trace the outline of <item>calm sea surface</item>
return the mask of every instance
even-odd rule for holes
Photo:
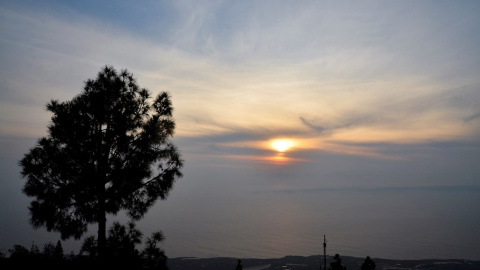
[[[476,188],[391,188],[358,190],[353,189],[311,190],[225,192],[225,190],[211,191],[201,194],[179,192],[152,209],[140,226],[142,230],[153,230],[159,228],[167,235],[164,247],[169,257],[191,256],[198,257],[240,257],[271,258],[289,255],[298,255],[305,256],[323,254],[322,244],[324,234],[327,239],[327,254],[340,254],[359,257],[370,256],[379,258],[400,259],[458,258],[480,260],[480,190]]]

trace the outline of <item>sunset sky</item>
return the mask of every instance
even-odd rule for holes
[[[28,199],[21,191],[18,162],[39,137],[45,136],[51,115],[44,108],[50,99],[69,100],[81,92],[84,81],[95,76],[104,65],[112,65],[118,70],[126,68],[137,78],[138,84],[154,93],[167,90],[172,97],[177,128],[173,139],[185,158],[184,177],[178,181],[168,201],[157,203],[167,205],[170,212],[164,214],[172,221],[174,211],[201,204],[205,195],[204,211],[215,211],[210,200],[223,205],[227,200],[223,194],[231,194],[240,201],[241,194],[260,192],[295,192],[335,190],[468,190],[475,193],[455,198],[449,213],[468,212],[468,228],[480,227],[480,142],[480,1],[133,1],[0,1],[0,237],[0,248],[4,251],[17,243],[29,246],[32,241],[57,241],[59,234],[46,234],[42,229],[34,231],[28,223]],[[469,249],[480,248],[478,232],[465,247]],[[148,222],[154,220],[153,213],[141,227],[147,232],[152,228]],[[208,256],[177,252],[177,256]],[[432,203],[432,214],[443,211]],[[175,239],[173,231],[169,234],[167,225],[167,239]],[[210,255],[230,256],[216,251]],[[159,206],[150,211],[166,211]],[[408,201],[408,194],[398,204]]]

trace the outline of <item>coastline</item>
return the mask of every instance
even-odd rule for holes
[[[168,258],[168,265],[171,270],[182,270],[205,269],[211,270],[230,269],[234,270],[238,260],[242,260],[243,270],[271,270],[275,269],[290,270],[314,270],[324,269],[323,265],[324,261],[323,255],[313,255],[311,256],[287,256],[280,258],[263,259],[249,258],[218,257],[214,258],[200,258],[190,257]],[[459,259],[431,259],[409,260],[404,260],[384,259],[372,257],[377,266],[375,270],[394,270],[422,269],[441,270],[447,269],[464,270],[480,270],[480,261],[476,261]],[[340,255],[343,265],[349,270],[356,269],[360,269],[365,258],[346,256]],[[327,254],[327,270],[333,260],[333,256]]]

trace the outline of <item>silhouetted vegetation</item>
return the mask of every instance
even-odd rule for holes
[[[154,269],[163,270],[168,269],[167,264],[167,257],[159,245],[164,239],[162,232],[154,232],[151,236],[147,238],[145,248],[141,251],[137,249],[137,245],[142,244],[142,233],[136,228],[134,223],[130,222],[126,226],[119,223],[115,222],[110,229],[108,235],[105,257],[99,260],[98,255],[98,244],[97,239],[93,236],[86,238],[78,255],[72,255],[64,256],[60,240],[56,245],[49,243],[45,244],[41,251],[36,244],[32,243],[30,250],[20,245],[16,245],[9,250],[10,256],[7,258],[0,258],[0,269],[20,269],[33,267],[43,269],[76,269],[83,269],[87,268],[100,269]]]
[[[95,244],[96,248],[95,253],[87,253],[101,258],[107,256],[106,219],[107,214],[116,214],[123,209],[133,221],[140,219],[157,200],[166,198],[175,180],[181,176],[180,168],[184,165],[179,152],[169,139],[174,133],[175,124],[172,115],[173,108],[168,93],[162,92],[150,103],[150,93],[145,89],[140,89],[132,75],[125,69],[119,73],[112,67],[105,66],[98,74],[95,80],[90,79],[85,82],[84,91],[70,101],[64,102],[53,100],[48,103],[47,110],[53,113],[47,136],[39,139],[36,146],[29,151],[20,162],[22,177],[27,179],[22,191],[28,196],[34,198],[30,206],[31,223],[35,228],[44,227],[49,231],[60,231],[62,239],[71,238],[80,239],[87,230],[87,224],[98,223],[98,233]],[[130,240],[134,240],[133,232],[120,227],[114,229],[114,234],[122,234]],[[131,248],[135,241],[128,244],[120,238],[120,250],[109,250],[109,252],[123,252]],[[21,249],[13,253],[21,254]]]
[[[330,264],[330,268],[328,269],[335,270],[346,270],[346,267],[342,264],[342,260],[339,255],[340,254],[335,254],[334,259],[333,257],[334,261],[331,263]]]
[[[34,242],[29,249],[20,245],[14,245],[13,248],[8,250],[10,256],[1,258],[0,269],[24,269],[33,267],[40,269],[60,269],[64,267],[66,261],[63,253],[63,249],[59,240],[56,245],[50,242],[44,245],[43,250],[41,250]]]
[[[143,251],[140,251],[135,247],[141,243],[143,234],[136,228],[133,222],[128,223],[126,226],[119,223],[115,222],[110,229],[108,234],[105,258],[103,263],[107,263],[107,267],[112,267],[124,269],[167,269],[167,257],[164,252],[159,246],[160,242],[165,239],[161,232],[154,232],[151,237],[147,238],[145,247]],[[97,260],[98,256],[98,242],[93,235],[85,239],[79,254],[80,256],[84,256],[91,261]]]
[[[243,266],[240,259],[239,261],[238,259],[237,265],[235,269],[236,270],[243,270]]]
[[[367,256],[361,267],[361,270],[374,270],[376,267],[376,265],[374,261],[368,256]]]

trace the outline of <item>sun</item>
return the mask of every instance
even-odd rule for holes
[[[274,149],[279,152],[284,152],[290,149],[294,144],[292,140],[284,139],[278,139],[271,141],[270,146]]]

